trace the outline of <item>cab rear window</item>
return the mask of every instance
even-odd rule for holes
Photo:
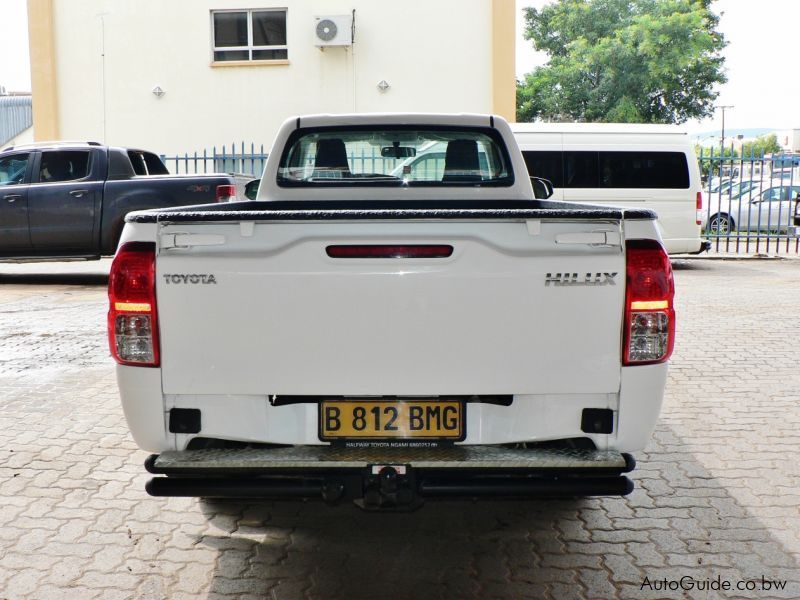
[[[508,186],[513,183],[513,173],[507,151],[498,133],[492,129],[486,128],[360,127],[350,128],[326,128],[297,130],[288,141],[280,162],[278,173],[278,185],[283,187],[302,186]]]

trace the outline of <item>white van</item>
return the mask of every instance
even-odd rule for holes
[[[544,177],[552,182],[555,190],[551,199],[628,207],[641,207],[654,210],[658,215],[658,226],[668,253],[698,253],[708,248],[709,244],[701,240],[702,204],[700,173],[694,150],[687,133],[674,126],[658,125],[517,123],[511,126],[526,162],[530,176]]]

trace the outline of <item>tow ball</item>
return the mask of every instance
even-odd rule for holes
[[[416,484],[413,471],[406,465],[370,465],[368,474],[364,477],[363,498],[355,501],[357,505],[366,510],[373,511],[412,511],[422,505],[422,500],[416,492]]]

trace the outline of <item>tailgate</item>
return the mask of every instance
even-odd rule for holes
[[[616,393],[619,387],[625,268],[618,221],[574,220],[518,220],[436,221],[215,222],[160,224],[157,263],[157,294],[164,393],[171,394],[252,394],[349,396],[382,395],[415,396],[490,394]],[[330,258],[326,247],[350,244],[445,244],[454,247],[448,258]],[[596,245],[599,236],[608,238],[608,245]]]

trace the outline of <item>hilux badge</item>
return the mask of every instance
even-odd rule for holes
[[[605,272],[601,273],[587,273],[583,274],[575,273],[546,273],[545,286],[593,286],[616,285],[615,278],[618,273],[610,273]]]

